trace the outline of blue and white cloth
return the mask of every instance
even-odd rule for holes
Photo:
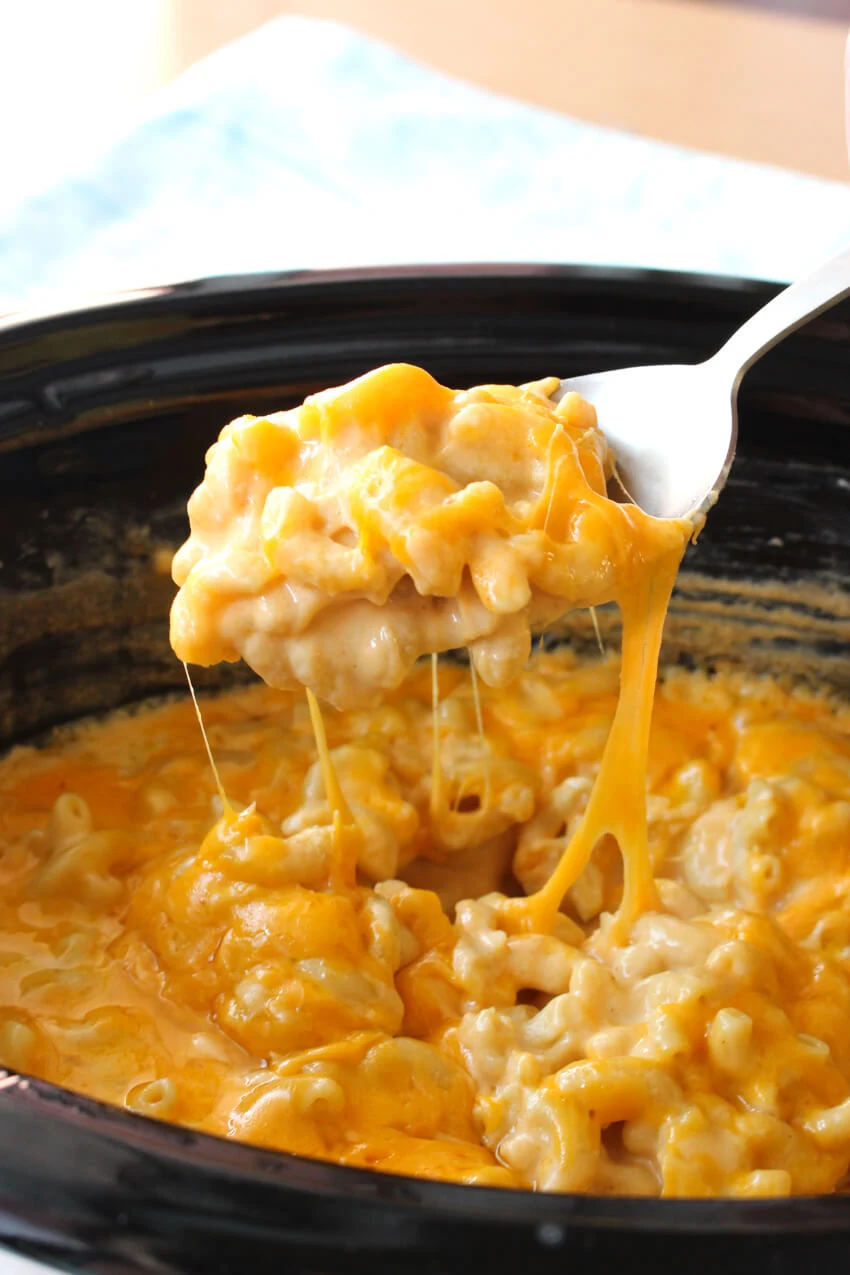
[[[146,117],[95,164],[0,217],[0,307],[31,305],[130,286],[151,285],[208,275],[299,268],[458,261],[591,263],[727,273],[786,280],[803,274],[850,240],[850,185],[690,151],[575,120],[490,94],[430,70],[342,26],[286,15],[211,56],[153,97]]]

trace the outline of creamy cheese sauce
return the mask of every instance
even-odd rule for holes
[[[617,661],[583,664],[563,650],[536,656],[510,689],[479,687],[486,752],[482,748],[468,667],[440,664],[438,721],[444,802],[432,808],[432,669],[421,666],[377,709],[324,714],[331,762],[358,832],[356,879],[345,881],[304,695],[255,687],[203,702],[204,720],[234,814],[224,820],[189,701],[82,727],[44,749],[18,749],[0,765],[0,1055],[3,1064],[163,1119],[293,1152],[427,1176],[558,1190],[684,1194],[770,1194],[832,1190],[845,1179],[850,1151],[850,721],[848,711],[761,680],[671,672],[658,689],[649,749],[648,848],[659,903],[616,942],[611,923],[623,896],[620,856],[611,838],[600,841],[548,932],[507,933],[501,918],[506,894],[538,889],[557,866],[587,807],[619,696]]]

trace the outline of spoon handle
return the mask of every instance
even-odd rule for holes
[[[850,294],[850,246],[828,261],[810,276],[787,287],[743,324],[711,360],[726,364],[730,371],[734,368],[736,389],[743,375],[758,358],[788,334]]]

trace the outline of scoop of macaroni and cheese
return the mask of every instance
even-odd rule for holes
[[[615,598],[636,564],[670,551],[681,538],[681,524],[652,519],[634,505],[618,505],[605,494],[614,463],[592,407],[574,393],[554,404],[555,377],[518,387],[490,385],[459,392],[445,388],[419,367],[390,364],[342,387],[309,396],[299,408],[265,417],[244,416],[226,427],[208,453],[205,478],[189,501],[191,536],[174,558],[173,575],[180,588],[171,615],[171,643],[181,660],[204,665],[242,658],[270,685],[285,689],[302,683],[339,708],[371,703],[400,682],[420,655],[466,646],[485,683],[507,684],[528,661],[531,628],[549,623],[570,609],[601,604]]]

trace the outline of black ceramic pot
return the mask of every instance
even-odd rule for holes
[[[249,277],[189,284],[0,328],[0,746],[37,735],[55,723],[182,686],[182,672],[167,646],[167,614],[172,588],[157,559],[185,536],[185,498],[201,475],[204,450],[230,416],[292,405],[306,394],[393,359],[420,363],[451,386],[569,374],[641,362],[694,361],[711,353],[775,289],[745,282],[658,274],[537,267],[454,268]],[[74,1096],[49,1084],[0,1072],[0,1242],[75,1270],[106,1273],[191,1272],[206,1275],[355,1272],[618,1272],[802,1272],[850,1257],[850,1196],[778,1201],[650,1201],[492,1191],[415,1181],[265,1152],[170,1127]],[[850,687],[850,600],[846,566],[850,527],[850,310],[845,305],[790,339],[749,373],[742,390],[740,452],[727,489],[696,549],[690,550],[668,631],[667,659],[732,659]]]

